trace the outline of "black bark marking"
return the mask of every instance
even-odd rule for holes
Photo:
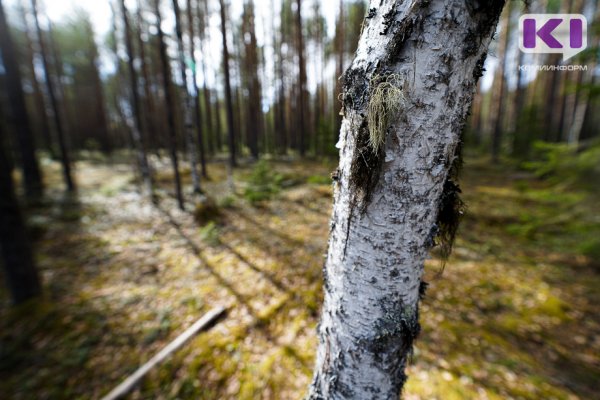
[[[359,113],[365,108],[368,100],[369,85],[369,81],[367,77],[367,72],[361,68],[351,68],[347,69],[343,76],[343,95],[342,99],[343,103],[344,113],[348,110],[353,110]]]
[[[371,352],[375,361],[379,364],[378,368],[384,370],[392,379],[392,386],[400,393],[407,379],[405,368],[412,356],[413,343],[421,331],[418,307],[411,307],[406,305],[400,300],[382,301],[381,305],[384,317],[375,322],[373,336],[359,339],[360,343]]]
[[[355,139],[355,144],[350,171],[349,183],[353,194],[351,202],[351,207],[360,206],[361,213],[364,213],[371,199],[372,192],[378,182],[385,156],[385,150],[382,145],[377,151],[370,145],[369,138],[369,130],[365,119],[358,129]]]
[[[382,31],[381,30],[380,35],[386,35],[390,31],[389,30],[395,22],[395,18],[398,12],[396,9],[395,4],[387,13],[383,15],[383,21],[382,23],[384,27]]]
[[[439,205],[438,214],[436,224],[440,229],[437,236],[440,242],[440,248],[442,260],[445,263],[450,256],[460,221],[464,212],[465,205],[460,196],[461,190],[458,184],[453,181],[450,176],[445,182]]]
[[[482,77],[485,71],[484,64],[485,66],[485,61],[487,57],[487,52],[484,52],[478,60],[473,71],[473,77],[477,80],[481,77]]]

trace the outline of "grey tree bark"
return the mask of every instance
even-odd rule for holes
[[[335,175],[334,202],[328,254],[324,271],[325,299],[318,331],[320,341],[309,399],[398,399],[406,378],[405,367],[410,355],[413,341],[419,332],[418,303],[425,286],[422,282],[423,263],[436,237],[447,256],[455,232],[461,207],[458,195],[459,189],[454,181],[460,138],[493,33],[505,0],[484,1],[372,0],[354,61],[344,75],[343,107],[344,117],[339,139],[340,163]]]

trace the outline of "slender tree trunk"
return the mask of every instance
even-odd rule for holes
[[[220,9],[222,41],[224,80],[225,86],[226,110],[228,134],[229,156],[229,163],[232,168],[236,166],[236,152],[235,143],[234,120],[234,116],[231,85],[230,77],[229,56],[227,41],[226,17],[224,0],[219,0]]]
[[[482,113],[483,93],[481,93],[481,85],[479,81],[477,87],[475,94],[473,102],[471,115],[472,121],[472,131],[473,141],[476,146],[480,146],[482,139]]]
[[[23,173],[23,181],[25,192],[28,198],[34,200],[42,196],[43,192],[43,187],[42,178],[37,158],[35,152],[35,144],[34,137],[28,112],[26,107],[25,100],[21,84],[22,83],[20,70],[12,40],[9,30],[4,12],[4,6],[1,0],[0,1],[0,48],[6,73],[6,83],[9,100],[11,114],[11,118],[15,128],[15,141],[19,147],[20,162]]]
[[[146,25],[143,18],[142,12],[142,2],[138,0],[137,11],[137,41],[140,60],[140,66],[143,82],[144,102],[139,104],[143,111],[143,115],[142,124],[139,131],[144,139],[145,148],[147,154],[151,149],[156,150],[159,146],[158,133],[160,121],[157,117],[155,101],[153,93],[151,89],[152,83],[146,55],[146,44],[143,39],[144,32],[147,32]],[[145,107],[141,107],[142,103]]]
[[[207,63],[208,47],[205,43],[210,43],[211,39],[209,27],[209,17],[208,0],[197,0],[196,5],[196,11],[200,21],[199,28],[200,49],[202,54],[201,59],[201,64],[203,80],[203,86],[202,90],[206,115],[205,122],[207,143],[208,151],[211,155],[215,153],[215,136],[217,132],[216,122],[214,117],[217,113],[213,113],[213,106],[211,98],[211,92],[207,83]]]
[[[197,167],[198,163],[198,153],[196,144],[194,138],[194,128],[198,129],[198,134],[202,143],[201,125],[195,127],[194,112],[194,100],[189,92],[188,85],[192,84],[197,91],[195,76],[190,77],[186,66],[184,45],[183,40],[183,33],[181,21],[181,15],[178,0],[172,0],[175,17],[175,29],[177,41],[178,55],[180,78],[183,86],[184,98],[183,106],[184,134],[190,161],[190,168],[192,177],[193,193],[201,193],[200,178]],[[192,55],[193,53],[193,37],[192,39]],[[200,109],[196,109],[197,114]]]
[[[505,96],[506,90],[506,80],[505,76],[507,67],[508,59],[506,55],[510,36],[510,25],[511,7],[509,2],[507,7],[505,19],[501,45],[498,54],[499,59],[502,60],[497,73],[498,83],[497,109],[496,110],[494,122],[494,129],[492,137],[492,158],[493,162],[498,162],[501,150],[504,127],[505,108],[506,102]]]
[[[518,68],[515,97],[514,101],[513,126],[512,130],[513,134],[513,146],[512,150],[513,156],[521,157],[528,153],[531,134],[530,132],[523,132],[522,125],[523,117],[523,109],[525,104],[526,94],[526,88],[523,82],[523,72]],[[523,64],[523,52],[519,51],[517,62],[518,67]]]
[[[223,136],[222,131],[223,133],[222,124],[221,105],[219,97],[218,90],[215,89],[215,96],[214,105],[216,128],[215,134],[217,151],[220,152],[223,148]],[[216,79],[216,73],[215,76]]]
[[[201,168],[202,177],[207,177],[206,164],[206,159],[204,139],[203,121],[200,102],[200,94],[198,85],[196,69],[197,67],[197,60],[195,54],[195,32],[194,30],[195,22],[193,13],[192,0],[187,0],[187,8],[188,34],[188,42],[190,59],[193,65],[192,72],[192,84],[194,103],[195,121],[197,133],[197,137]]]
[[[121,0],[120,5],[124,30],[124,36],[126,47],[130,89],[132,114],[133,120],[128,123],[133,141],[137,151],[140,171],[148,196],[153,196],[153,187],[151,167],[148,161],[146,145],[142,132],[142,121],[141,108],[138,89],[138,81],[137,72],[134,65],[134,59],[132,33],[126,7],[125,0]]]
[[[2,124],[0,124],[0,194],[0,248],[5,274],[5,280],[11,295],[13,303],[18,304],[37,296],[41,293],[41,287],[24,221],[16,197],[11,173],[12,169],[4,145],[6,141]],[[0,31],[0,36],[5,34]],[[0,2],[0,13],[2,7]]]
[[[438,230],[444,251],[448,254],[460,210],[454,164],[460,139],[489,44],[505,1],[484,2],[372,0],[370,16],[367,20],[354,61],[344,75],[344,117],[340,138],[340,161],[334,193],[334,204],[328,253],[324,273],[325,298],[319,329],[320,340],[314,377],[308,398],[313,399],[398,399],[406,378],[404,371],[415,338],[419,332],[418,303],[424,288],[422,281],[423,264]]]
[[[295,16],[296,26],[296,39],[299,67],[298,92],[297,103],[298,108],[299,150],[301,158],[305,155],[307,130],[306,124],[307,114],[307,93],[306,82],[307,78],[306,73],[306,66],[304,54],[304,46],[302,22],[302,0],[296,0],[296,12]]]
[[[159,40],[161,64],[163,77],[163,81],[169,133],[170,156],[174,173],[176,196],[179,208],[185,210],[184,198],[183,197],[177,150],[177,137],[175,121],[175,107],[172,90],[170,67],[164,35],[162,28],[162,17],[160,11],[160,0],[155,0],[154,5],[155,14],[157,19],[156,24]]]
[[[67,150],[74,148],[71,144],[72,137],[70,135],[73,123],[73,116],[70,111],[69,104],[68,94],[63,83],[63,78],[65,77],[64,66],[59,48],[54,37],[52,20],[48,19],[47,24],[47,34],[50,56],[49,63],[55,75],[54,80],[57,103],[60,112],[63,117],[64,126],[63,127],[65,134],[65,143]]]
[[[284,58],[282,46],[284,39],[284,23],[283,18],[280,18],[280,39],[276,50],[278,58],[276,76],[279,77],[278,113],[277,118],[279,122],[279,128],[277,134],[279,138],[280,154],[286,154],[289,145],[288,136],[288,126],[286,118],[286,107],[287,103],[286,94],[286,88],[284,64]],[[283,11],[279,14],[283,17]]]
[[[544,126],[544,135],[543,139],[546,141],[550,141],[558,134],[555,130],[554,119],[555,121],[554,107],[557,97],[559,97],[558,91],[560,76],[562,74],[556,73],[550,73],[545,75],[547,75],[549,82],[546,83],[543,88],[546,107],[544,107],[544,119],[542,123]],[[559,63],[560,59],[560,55],[551,54],[549,58],[550,64],[555,65]],[[543,77],[538,77],[539,79]]]
[[[556,135],[554,139],[557,142],[561,142],[566,139],[565,135],[569,133],[564,129],[566,120],[568,119],[567,113],[568,103],[568,99],[572,96],[566,92],[572,81],[572,71],[568,71],[565,73],[558,74],[560,81],[560,93],[555,103],[550,103],[555,105],[555,116],[559,116],[555,123],[555,129]],[[568,0],[567,2],[562,4],[562,8],[566,7],[565,13],[570,13],[574,11],[574,0]]]
[[[252,157],[256,160],[259,156],[259,139],[262,135],[262,113],[261,90],[259,75],[259,67],[255,27],[254,2],[251,0],[245,3],[244,7],[242,31],[244,47],[243,77],[244,85],[248,90],[249,94],[246,102],[247,140],[247,144],[250,150]]]
[[[46,46],[39,20],[37,2],[37,0],[31,0],[32,9],[38,38],[47,88],[53,113],[60,154],[63,176],[68,192],[75,192],[75,185],[72,177],[70,156],[68,151],[63,123],[53,80],[50,72],[50,68]]]
[[[112,147],[109,132],[107,120],[107,114],[105,104],[105,99],[103,87],[99,69],[100,60],[99,59],[98,48],[95,42],[93,29],[91,25],[88,25],[89,30],[87,32],[88,38],[90,42],[91,55],[90,60],[90,70],[93,71],[92,79],[92,83],[94,90],[94,100],[96,104],[96,115],[95,124],[97,138],[101,146],[103,153],[108,154],[112,151]]]
[[[33,87],[33,93],[39,121],[39,129],[43,138],[46,149],[50,155],[54,160],[56,157],[51,130],[46,111],[46,106],[38,78],[36,74],[34,56],[35,58],[35,52],[32,40],[30,35],[29,24],[27,18],[27,12],[23,3],[20,3],[20,9],[22,17],[22,22],[25,29],[24,33],[27,44],[28,62],[31,73],[31,80]]]

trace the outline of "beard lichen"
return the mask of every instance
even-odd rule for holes
[[[379,151],[385,145],[386,133],[393,118],[397,116],[401,111],[405,102],[404,94],[402,89],[403,85],[402,81],[399,75],[395,74],[391,74],[384,78],[380,76],[374,76],[371,80],[372,93],[371,93],[368,105],[367,120],[369,131],[369,143],[375,152]]]
[[[398,117],[405,103],[405,97],[402,90],[402,81],[399,75],[391,74],[386,76],[374,76],[370,82],[370,92],[366,117],[358,128],[355,138],[355,146],[350,171],[350,185],[354,191],[353,206],[360,204],[363,213],[370,200],[373,189],[378,181],[382,165],[385,158],[385,146],[387,134],[391,122]]]

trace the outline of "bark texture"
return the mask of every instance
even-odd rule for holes
[[[344,117],[340,134],[340,163],[335,175],[334,205],[328,254],[324,271],[325,298],[319,330],[320,341],[314,377],[308,399],[398,399],[406,378],[404,371],[415,338],[419,332],[418,303],[425,286],[421,281],[424,261],[437,235],[447,245],[453,234],[458,187],[451,180],[460,138],[492,35],[505,1],[414,1],[372,0],[355,59],[344,75],[343,109]],[[378,101],[383,103],[383,110],[399,110],[377,116],[389,121],[377,147],[371,145],[373,131],[367,124],[368,110],[377,109]]]

